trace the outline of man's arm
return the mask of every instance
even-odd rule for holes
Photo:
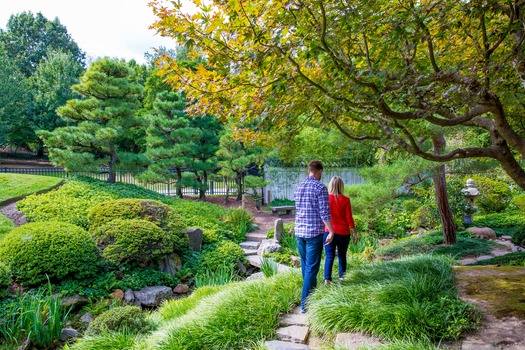
[[[328,244],[332,242],[334,235],[334,231],[333,229],[331,220],[327,221],[323,221],[325,225],[329,232],[329,234],[326,239],[325,244]]]

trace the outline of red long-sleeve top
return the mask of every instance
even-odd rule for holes
[[[350,235],[350,229],[355,227],[354,219],[353,219],[351,206],[350,199],[344,195],[340,195],[336,198],[333,194],[329,194],[329,201],[330,211],[334,233],[341,235]],[[325,227],[325,231],[328,232],[328,231]]]

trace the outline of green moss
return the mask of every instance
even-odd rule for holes
[[[456,278],[466,295],[481,301],[483,306],[497,318],[510,317],[516,317],[521,319],[525,319],[525,285],[523,282],[525,279],[525,267],[511,266],[505,266],[501,267],[495,266],[475,266],[471,267],[464,266],[456,268]]]

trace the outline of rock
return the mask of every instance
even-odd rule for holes
[[[289,314],[285,315],[280,319],[280,323],[284,325],[289,325],[289,326],[293,325],[304,326],[307,324],[308,320],[306,315],[301,313],[299,314]]]
[[[336,336],[335,346],[351,350],[357,349],[364,346],[377,346],[383,344],[376,338],[372,337],[359,333],[341,333]]]
[[[293,255],[289,258],[291,259],[292,266],[296,267],[300,267],[301,266],[301,262],[300,257],[294,256]]]
[[[175,253],[173,253],[163,258],[159,265],[159,268],[162,272],[167,273],[173,276],[179,271],[182,269],[182,263],[181,259],[179,255]]]
[[[276,219],[274,223],[274,239],[278,242],[280,242],[284,233],[284,225],[282,219]]]
[[[87,312],[82,316],[80,317],[79,321],[82,323],[88,324],[92,322],[94,319],[93,313]]]
[[[506,241],[510,241],[512,238],[513,237],[508,235],[504,235],[500,237],[501,240]]]
[[[129,289],[125,291],[124,296],[124,300],[126,304],[131,305],[139,306],[141,305],[140,303],[135,296],[134,292],[130,289]]]
[[[110,294],[111,297],[115,299],[118,299],[123,300],[124,298],[124,292],[122,290],[118,289],[116,290]]]
[[[133,292],[136,299],[139,300],[142,306],[151,307],[155,307],[161,305],[162,301],[167,300],[173,298],[173,293],[172,288],[165,286],[152,286],[143,288],[139,291],[135,291]]]
[[[489,239],[493,240],[497,239],[497,235],[496,235],[495,231],[487,227],[471,227],[466,230],[474,234],[472,235],[476,238]]]
[[[203,235],[203,231],[201,229],[197,228],[190,228],[186,230],[189,240],[189,247],[194,251],[200,251],[202,246]]]
[[[191,291],[190,287],[186,284],[178,284],[173,290],[174,293],[177,294],[187,294]]]
[[[283,341],[273,340],[271,341],[266,341],[264,344],[266,349],[269,350],[309,350],[308,346],[304,344],[300,344],[287,342]]]
[[[244,275],[247,271],[246,267],[243,263],[243,262],[238,259],[236,259],[237,268],[240,273]]]
[[[79,333],[77,330],[70,328],[63,328],[60,335],[60,340],[63,342],[65,342],[72,338],[75,339],[79,337]]]
[[[485,342],[481,340],[466,340],[462,343],[461,348],[461,350],[495,350],[499,349],[499,348],[491,344]]]
[[[287,327],[280,328],[276,330],[277,337],[281,340],[286,341],[290,341],[296,343],[305,344],[308,338],[309,332],[309,328],[304,326],[289,326]]]
[[[246,280],[260,279],[264,278],[264,274],[262,272],[259,272],[255,273],[247,277]]]
[[[261,256],[266,253],[279,252],[282,248],[280,244],[274,239],[266,239],[261,242],[261,244],[258,249],[258,255]]]
[[[240,247],[247,250],[257,250],[259,247],[260,246],[260,242],[254,241],[246,241],[239,244]]]
[[[76,309],[89,304],[89,300],[88,299],[77,294],[76,295],[63,297],[61,303],[61,305],[65,307],[66,309],[71,308]]]

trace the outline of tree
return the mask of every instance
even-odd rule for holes
[[[55,163],[69,170],[93,170],[98,171],[101,166],[108,167],[108,182],[114,183],[117,167],[127,170],[133,170],[142,161],[138,155],[132,130],[140,126],[139,121],[134,118],[135,111],[140,107],[139,98],[143,88],[138,84],[129,82],[129,77],[132,73],[126,62],[122,60],[103,58],[92,63],[87,71],[80,79],[80,83],[72,86],[73,91],[85,98],[68,100],[66,105],[58,108],[56,113],[67,121],[79,124],[68,126],[60,127],[52,131],[41,131],[37,133],[42,139],[49,151],[50,159]]]
[[[27,77],[33,75],[41,59],[46,57],[50,50],[61,50],[70,55],[71,59],[81,66],[84,67],[85,53],[83,53],[67,31],[67,28],[61,24],[57,17],[52,22],[46,18],[39,12],[35,15],[31,12],[23,12],[16,15],[11,15],[8,21],[5,31],[0,30],[0,42],[4,43],[8,57],[15,63],[23,74]]]
[[[37,152],[39,156],[43,156],[43,143],[36,135],[36,130],[46,130],[51,131],[60,126],[65,126],[65,121],[59,118],[56,112],[57,108],[65,104],[69,100],[79,96],[71,90],[71,86],[78,83],[80,77],[84,71],[83,67],[68,54],[60,50],[47,52],[45,56],[37,66],[35,72],[30,78],[31,88],[34,92],[32,111],[29,118],[30,127],[33,132],[32,137],[25,142],[38,142]]]
[[[209,63],[193,71],[184,69],[172,62],[166,69],[175,84],[178,80],[188,87],[188,95],[196,101],[194,110],[204,110],[222,116],[228,114],[239,120],[260,119],[259,124],[290,125],[322,120],[352,140],[389,140],[399,147],[422,158],[438,162],[472,158],[489,158],[497,160],[506,172],[521,188],[525,190],[525,170],[516,157],[525,157],[525,130],[522,125],[525,109],[523,101],[525,81],[524,19],[525,3],[517,0],[503,3],[495,0],[471,1],[360,1],[348,2],[326,1],[307,2],[301,1],[251,2],[235,1],[213,1],[205,5],[195,2],[200,11],[190,15],[182,12],[182,7],[176,4],[170,10],[155,0],[152,5],[159,19],[154,26],[163,35],[172,37],[178,42],[206,55]],[[486,144],[470,144],[461,136],[473,129],[486,135]],[[431,141],[442,137],[447,147],[440,148]]]
[[[9,144],[18,124],[22,121],[26,121],[27,104],[29,103],[30,97],[27,80],[18,69],[11,61],[5,53],[0,43],[0,147]]]
[[[176,186],[177,196],[182,198],[183,175],[182,170],[190,166],[194,151],[197,147],[196,142],[201,135],[200,131],[190,126],[190,120],[185,111],[186,107],[184,95],[178,92],[170,91],[164,91],[157,94],[156,100],[153,104],[153,111],[145,116],[148,124],[147,130],[146,143],[147,148],[145,154],[149,161],[148,170],[141,174],[139,178],[143,181],[148,182],[169,182],[174,178],[176,181]]]

